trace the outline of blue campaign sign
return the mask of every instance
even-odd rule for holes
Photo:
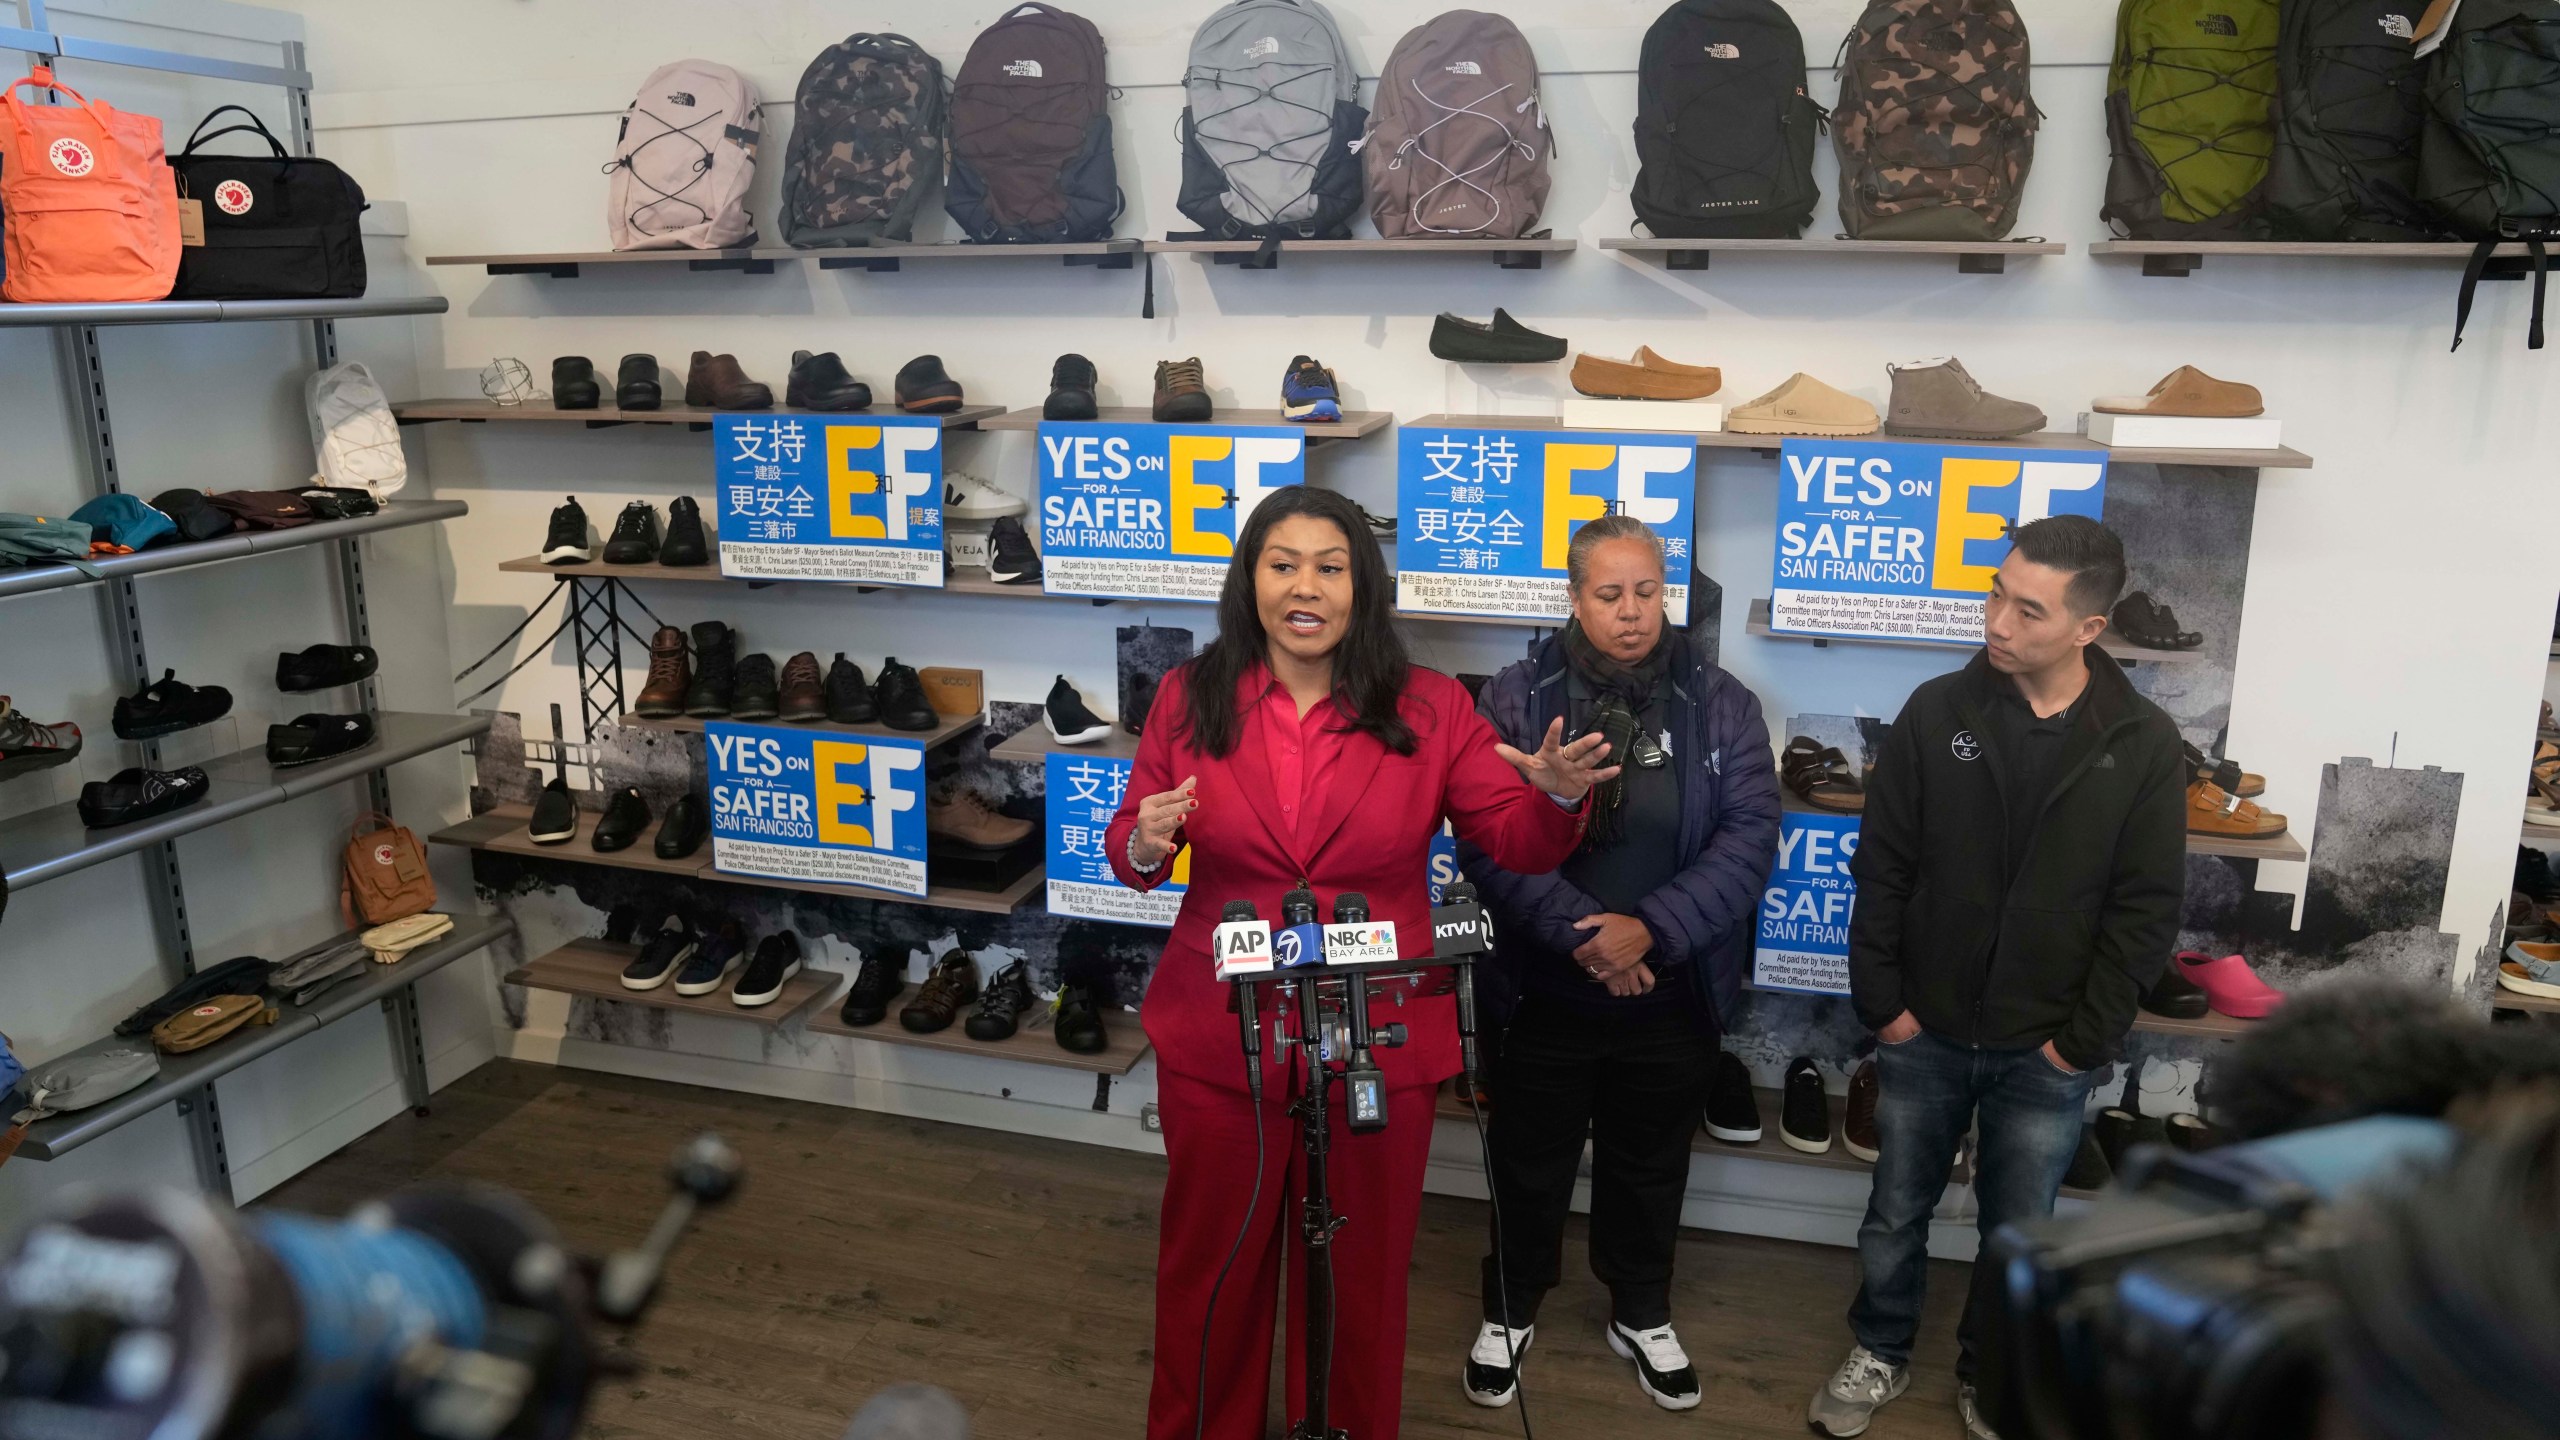
[[[1672,624],[1687,623],[1696,493],[1696,446],[1684,439],[1532,428],[1502,429],[1402,427],[1398,442],[1398,609],[1416,613],[1475,614],[1563,621],[1568,614],[1566,556],[1571,534],[1585,522],[1612,513],[1632,514],[1662,537],[1666,556],[1666,602]]]
[[[714,419],[716,518],[722,574],[745,579],[830,581],[939,587],[942,583],[942,425],[937,418],[896,415],[817,416],[722,413]]]
[[[1882,441],[1790,438],[1783,442],[1770,629],[1784,633],[1981,643],[1983,602],[2009,546],[2009,528],[2060,513],[2102,517],[2106,469],[2104,449],[2043,451]]]
[[[1050,914],[1167,927],[1173,925],[1188,880],[1189,850],[1175,856],[1173,873],[1156,889],[1141,893],[1123,886],[1111,868],[1105,849],[1105,832],[1122,799],[1134,768],[1131,760],[1099,755],[1086,756],[1051,752],[1046,758],[1047,870],[1047,907]]]
[[[715,869],[728,873],[871,887],[912,895],[927,893],[923,747],[912,740],[717,722],[705,726]]]
[[[1838,994],[1849,993],[1848,942],[1856,889],[1849,869],[1858,844],[1859,817],[1852,815],[1791,810],[1783,811],[1777,864],[1764,888],[1759,912],[1753,978],[1755,988]]]
[[[1041,549],[1046,593],[1097,597],[1216,600],[1236,537],[1264,495],[1305,480],[1305,436],[1293,428],[1043,422],[1038,431]]]

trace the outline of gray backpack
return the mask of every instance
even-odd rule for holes
[[[1281,238],[1342,239],[1361,201],[1361,173],[1351,145],[1365,129],[1366,115],[1357,102],[1358,70],[1331,16],[1317,0],[1239,0],[1211,15],[1196,32],[1185,74],[1184,165],[1178,208],[1210,239],[1264,238],[1274,249]]]
[[[1381,76],[1365,135],[1359,145],[1370,213],[1382,238],[1478,237],[1519,238],[1534,229],[1550,189],[1548,162],[1554,146],[1540,105],[1537,63],[1527,41],[1509,18],[1460,9],[1442,14],[1409,31],[1393,49]]]

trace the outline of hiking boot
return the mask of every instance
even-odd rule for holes
[[[730,718],[740,721],[758,721],[778,718],[780,711],[780,690],[774,661],[768,654],[756,653],[740,657],[736,663],[731,693]]]
[[[1019,516],[1028,508],[1025,501],[975,476],[953,471],[947,478],[943,499],[944,521],[974,521]]]
[[[2030,404],[1993,395],[1983,390],[1954,357],[1941,357],[1908,365],[1887,367],[1892,382],[1885,432],[1896,435],[1954,439],[2013,438],[2041,430],[2047,422],[2043,411]]]
[[[662,397],[660,365],[653,354],[635,353],[624,356],[619,364],[615,397],[617,410],[653,411],[661,407]]]
[[[1568,350],[1567,340],[1529,329],[1508,315],[1507,311],[1496,309],[1492,323],[1475,322],[1446,311],[1436,316],[1429,344],[1430,353],[1437,358],[1463,363],[1490,363],[1499,364],[1544,363],[1563,359]]]
[[[1087,982],[1071,982],[1062,987],[1055,1005],[1053,1031],[1059,1045],[1073,1054],[1101,1054],[1109,1045],[1109,1033],[1101,1018],[1102,995],[1094,984]]]
[[[276,687],[284,693],[305,693],[361,683],[378,673],[379,653],[370,647],[324,644],[311,645],[300,652],[279,653],[276,671]]]
[[[119,697],[114,708],[112,724],[115,735],[125,740],[148,740],[216,721],[231,710],[232,696],[225,688],[212,686],[194,687],[175,680],[173,670],[168,670],[160,681],[150,683],[133,696]],[[0,701],[0,729],[5,729],[5,701]],[[0,736],[0,753],[6,753],[6,736]],[[75,754],[77,730],[73,727]]]
[[[974,1011],[967,1019],[964,1029],[970,1038],[982,1041],[1000,1041],[1012,1038],[1018,1031],[1022,1015],[1030,1008],[1034,998],[1025,966],[1018,961],[1002,967],[987,984]]]
[[[886,657],[874,686],[874,699],[878,709],[880,722],[893,729],[914,732],[929,731],[939,727],[940,719],[928,701],[917,671],[896,661],[894,657]]]
[[[2192,780],[2187,787],[2187,831],[2194,834],[2255,838],[2282,834],[2287,828],[2286,817],[2226,791],[2206,780]]]
[[[301,715],[288,722],[269,726],[264,752],[270,767],[285,768],[315,763],[358,751],[372,744],[376,737],[375,721],[370,714],[334,715],[316,712]]]
[[[668,809],[653,843],[653,852],[660,860],[676,860],[690,857],[708,837],[709,825],[703,802],[689,791],[673,802]]]
[[[946,373],[940,357],[928,354],[914,358],[899,370],[895,380],[895,396],[898,409],[908,413],[948,413],[963,408],[964,389]]]
[[[1098,418],[1096,391],[1098,374],[1093,362],[1079,354],[1070,353],[1059,356],[1053,365],[1049,394],[1043,405],[1043,419],[1057,421],[1089,421]]]
[[[989,577],[994,583],[1014,585],[1036,584],[1043,579],[1042,561],[1032,546],[1020,521],[1011,515],[996,520],[991,527]]]
[[[1859,1345],[1814,1396],[1807,1413],[1808,1424],[1819,1433],[1845,1439],[1863,1434],[1870,1424],[1875,1410],[1906,1392],[1910,1382],[1909,1366],[1892,1364]]]
[[[710,550],[703,527],[698,505],[691,497],[679,496],[670,502],[665,537],[658,549],[657,562],[664,567],[692,567],[706,565],[710,559]]]
[[[540,560],[547,564],[585,563],[593,558],[588,518],[573,495],[552,511]]]
[[[795,350],[786,387],[786,403],[793,407],[822,411],[854,411],[868,409],[874,400],[869,386],[851,375],[835,351],[813,353]]]
[[[1281,390],[1283,419],[1303,423],[1337,423],[1341,417],[1339,389],[1333,373],[1308,356],[1302,354],[1295,357],[1284,376]]]
[[[840,724],[875,724],[879,715],[878,705],[860,668],[849,661],[843,652],[837,652],[823,682],[825,716],[829,721]]]
[[[598,853],[612,853],[627,849],[648,826],[652,817],[647,803],[636,788],[622,787],[610,798],[590,837],[591,848]]]
[[[813,722],[825,718],[827,709],[818,662],[813,652],[795,653],[783,666],[780,678],[779,714],[784,721],[795,723]]]
[[[563,356],[554,359],[551,369],[551,386],[554,408],[560,410],[593,410],[599,407],[600,389],[591,360],[583,356]]]
[[[648,678],[633,705],[633,713],[641,718],[664,719],[685,714],[686,696],[693,682],[685,633],[671,626],[662,626],[653,634]]]
[[[1620,361],[1585,354],[1576,356],[1570,379],[1576,392],[1596,398],[1683,401],[1702,399],[1721,389],[1721,372],[1715,367],[1691,366],[1665,360],[1647,347],[1639,347],[1631,361]]]
[[[1063,674],[1058,674],[1044,704],[1042,719],[1057,743],[1068,745],[1090,744],[1107,737],[1111,729],[1110,723],[1094,714],[1083,702],[1080,695]]]
[[[885,955],[872,955],[865,958],[840,1010],[839,1018],[847,1025],[864,1026],[876,1024],[886,1016],[888,1006],[905,988],[905,959],[903,954],[894,962]]]
[[[70,721],[42,724],[13,709],[7,696],[0,696],[0,779],[6,779],[69,762],[80,754],[84,742],[79,727]]]
[[[694,673],[685,694],[684,713],[693,718],[718,719],[731,716],[736,664],[736,635],[722,622],[708,621],[695,624],[690,631]]]
[[[1880,1100],[1880,1079],[1876,1061],[1871,1056],[1860,1063],[1851,1076],[1841,1128],[1842,1146],[1852,1155],[1871,1164],[1877,1162],[1879,1151],[1877,1113]]]
[[[2200,648],[2205,638],[2201,633],[2180,630],[2175,613],[2143,590],[2125,596],[2114,608],[2109,621],[2117,634],[2129,642],[2147,649],[2176,651]]]
[[[172,813],[203,800],[209,792],[209,779],[202,768],[189,767],[172,772],[135,768],[124,769],[106,781],[89,781],[82,786],[75,808],[86,828],[100,829],[126,825]]]
[[[1196,423],[1208,421],[1214,413],[1214,402],[1206,387],[1203,366],[1197,356],[1186,360],[1159,362],[1155,371],[1152,417],[1158,423]]]
[[[1030,821],[1003,816],[972,792],[958,791],[947,802],[936,800],[928,802],[927,834],[961,845],[982,850],[1005,850],[1030,837],[1035,828]]]
[[[637,565],[655,563],[660,547],[659,525],[655,508],[644,500],[627,503],[603,549],[604,563],[616,565]]]
[[[1726,430],[1744,433],[1821,436],[1851,436],[1875,433],[1880,423],[1876,411],[1865,402],[1799,371],[1774,390],[1730,410],[1725,417]]]
[[[685,405],[698,409],[757,410],[771,408],[772,397],[769,387],[747,377],[738,361],[732,355],[695,351],[692,356],[685,389]]]
[[[915,998],[902,1008],[899,1016],[902,1027],[913,1033],[934,1033],[948,1028],[962,1008],[978,998],[980,983],[974,959],[965,951],[954,950],[935,963]]]

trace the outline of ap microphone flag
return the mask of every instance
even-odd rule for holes
[[[1225,981],[1244,975],[1267,974],[1274,968],[1273,937],[1269,925],[1259,919],[1254,905],[1249,900],[1228,901],[1213,935],[1213,952],[1218,980]]]

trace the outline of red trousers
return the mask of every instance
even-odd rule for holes
[[[1391,1089],[1387,1130],[1355,1136],[1343,1127],[1342,1087],[1332,1090],[1329,1177],[1335,1210],[1346,1220],[1332,1245],[1336,1319],[1329,1420],[1357,1440],[1394,1440],[1398,1430],[1406,1349],[1407,1283],[1434,1118],[1431,1087]],[[1149,1440],[1192,1440],[1205,1315],[1218,1273],[1243,1224],[1255,1171],[1255,1110],[1244,1091],[1160,1071],[1158,1101],[1170,1164],[1162,1208]],[[1300,1231],[1305,1158],[1286,1108],[1285,1086],[1272,1086],[1261,1107],[1266,1160],[1249,1230],[1219,1296],[1208,1340],[1205,1440],[1265,1440],[1271,1349],[1284,1262],[1290,1292],[1285,1410],[1291,1424],[1302,1418],[1304,1386],[1303,1321],[1297,1310],[1304,1252]]]

